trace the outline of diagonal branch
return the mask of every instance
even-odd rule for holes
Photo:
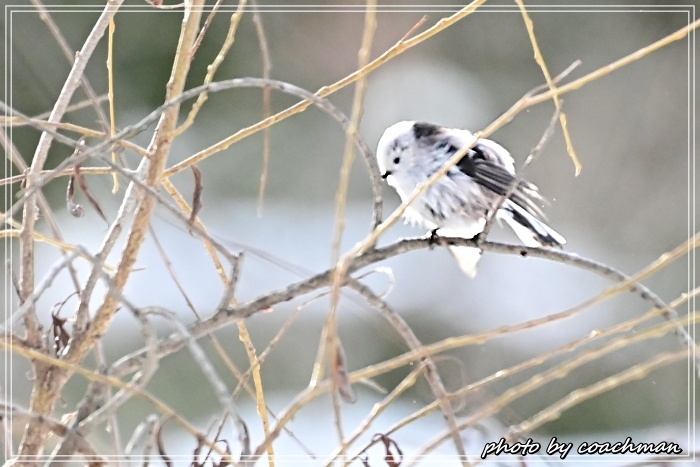
[[[477,245],[485,251],[529,258],[539,258],[578,268],[606,278],[618,283],[606,292],[606,296],[619,291],[628,290],[662,311],[669,321],[675,320],[675,315],[658,296],[639,282],[639,275],[631,277],[614,268],[593,260],[585,258],[573,253],[557,250],[508,244],[487,241]],[[192,335],[198,338],[239,320],[244,319],[277,305],[294,299],[319,289],[330,286],[336,269],[332,268],[279,290],[273,291],[234,308],[220,310],[207,319],[192,324],[189,329]],[[371,249],[353,260],[346,271],[350,274],[362,268],[407,252],[433,247],[429,238],[414,238],[401,240],[385,247]],[[142,349],[119,360],[112,366],[112,373],[116,375],[128,374],[138,368],[140,359],[146,352]],[[173,335],[161,340],[157,351],[159,355],[168,355],[181,349],[187,343],[179,336]],[[697,247],[700,242],[700,233],[671,252],[661,256],[660,261],[666,264],[690,249]],[[443,245],[477,247],[476,240],[459,238],[441,238]],[[680,323],[675,329],[682,343],[695,347],[692,338]],[[660,267],[660,263],[654,266],[655,270]]]

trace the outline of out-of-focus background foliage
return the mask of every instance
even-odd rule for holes
[[[698,228],[689,221],[690,183],[695,177],[690,151],[693,73],[689,39],[684,39],[563,97],[573,143],[584,168],[577,178],[559,128],[526,174],[552,203],[546,210],[551,224],[568,239],[567,249],[632,274],[684,241]],[[233,249],[256,248],[280,262],[313,272],[330,267],[335,200],[344,143],[343,129],[319,110],[312,108],[272,127],[269,177],[260,216],[256,206],[262,164],[262,132],[199,164],[205,183],[203,222]],[[511,2],[487,2],[507,8],[486,8],[394,59],[369,76],[361,134],[373,148],[385,128],[399,120],[418,119],[475,130],[482,129],[543,80],[520,13]],[[575,305],[603,290],[610,283],[583,271],[540,260],[484,254],[476,279],[465,278],[444,248],[407,254],[381,265],[393,269],[394,285],[386,300],[402,315],[424,343],[469,333],[478,333],[552,314]],[[588,8],[553,7],[530,12],[542,53],[554,76],[578,59],[583,62],[568,79],[580,77],[661,38],[694,20],[685,9],[651,7],[655,3],[636,0],[615,3],[650,7]],[[628,434],[640,441],[674,440],[687,450],[691,371],[684,360],[574,407],[534,436],[623,440]],[[270,49],[272,77],[314,91],[355,71],[364,18],[363,11],[322,7],[320,11],[271,8],[261,14]],[[162,103],[183,13],[139,8],[118,13],[116,20],[114,74],[117,127],[130,126]],[[524,360],[648,311],[648,305],[635,296],[622,295],[563,321],[502,337],[450,353],[438,362],[449,391]],[[27,115],[36,115],[51,109],[70,67],[37,14],[28,9],[13,12],[7,37],[7,102]],[[262,367],[270,408],[279,412],[308,382],[329,301],[321,299],[307,306]],[[506,426],[526,418],[574,390],[679,346],[673,335],[663,335],[598,360],[510,405],[499,421]],[[197,121],[175,147],[170,165],[262,118],[262,91],[250,88],[211,95]],[[193,303],[205,315],[213,312],[223,288],[202,246],[162,209],[154,227]],[[350,370],[385,360],[406,350],[400,338],[363,300],[348,292],[341,301],[340,330]],[[166,358],[148,389],[203,427],[214,416],[215,398],[185,351]],[[147,242],[126,291],[136,304],[165,306],[189,322],[194,319],[163,265],[152,240]],[[532,107],[491,137],[512,151],[518,166],[541,137],[553,113],[552,103]],[[97,249],[107,227],[91,208],[81,220],[65,213],[65,178],[51,183],[45,192],[59,216],[67,241]],[[454,10],[426,7],[424,2],[404,11],[379,12],[372,59],[390,47],[426,14],[426,28]],[[251,14],[246,13],[217,79],[262,75],[262,59]],[[301,413],[290,428],[312,451],[323,454],[336,444],[330,400],[323,398]],[[251,252],[245,257],[238,300],[245,301],[302,277]],[[371,225],[371,191],[366,169],[360,157],[353,166],[344,250],[363,238]],[[233,4],[225,1],[226,12],[218,13],[196,57],[188,85],[199,85],[224,40]],[[50,13],[74,49],[80,47],[99,13],[97,9],[55,8]],[[689,262],[683,258],[645,282],[665,300],[670,301],[689,289]],[[105,340],[110,361],[141,345],[137,323],[124,312]],[[299,301],[249,319],[253,342],[262,350]],[[423,381],[375,424],[378,432],[432,400]],[[394,436],[410,452],[444,427],[440,414],[436,414]],[[534,373],[526,373],[492,385],[463,401],[465,415]],[[358,385],[358,404],[343,406],[350,432],[382,395]],[[87,75],[100,95],[107,91],[105,39],[89,64]],[[90,177],[90,185],[112,220],[121,197],[111,195],[111,178]],[[27,364],[18,358],[13,365],[13,399],[27,404]],[[39,136],[33,129],[13,128],[13,141],[29,163]],[[248,360],[234,329],[219,334],[233,360],[245,368]],[[125,438],[151,408],[135,400],[121,418]],[[40,303],[47,316],[52,305],[67,298],[58,291],[71,289],[65,275]],[[253,402],[245,397],[238,402],[251,425],[254,443],[261,439]],[[58,257],[53,247],[39,245],[38,270],[45,273]],[[77,377],[64,396],[67,411],[80,399],[85,383]],[[404,225],[393,227],[380,243],[426,232]],[[71,113],[65,120],[97,128],[93,109]],[[349,114],[353,86],[332,95],[330,100]],[[53,168],[71,151],[54,143],[48,165]],[[185,194],[192,191],[191,175],[187,170],[172,180]],[[287,95],[272,94],[272,107],[275,112],[296,102]],[[390,285],[385,275],[375,274],[367,282],[380,293]],[[378,378],[379,384],[392,390],[406,371]],[[299,446],[286,436],[278,453],[301,453]],[[386,211],[398,206],[398,197],[385,188]],[[492,238],[516,242],[511,233],[495,228]],[[171,452],[189,452],[192,444],[170,445]],[[70,299],[62,313],[70,316],[76,299]],[[135,140],[145,146],[150,138],[145,134]],[[133,168],[139,158],[124,154]],[[564,357],[543,364],[551,367]],[[494,427],[496,439],[504,432]],[[448,442],[441,452],[452,452]]]

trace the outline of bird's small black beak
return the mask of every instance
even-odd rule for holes
[[[389,175],[391,175],[391,172],[389,171],[387,171],[381,175],[381,178],[385,180],[386,180]]]

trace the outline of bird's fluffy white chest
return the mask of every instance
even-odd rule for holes
[[[480,232],[479,226],[483,229],[483,218],[489,207],[474,201],[483,199],[483,192],[480,186],[469,177],[455,169],[451,169],[448,176],[444,176],[422,194],[409,206],[404,215],[405,219],[410,223],[420,225],[430,229],[440,228],[444,231],[459,232],[459,236],[472,236]],[[395,189],[404,203],[413,192],[418,184],[424,182],[427,178],[419,179],[411,177],[392,177],[388,181]]]

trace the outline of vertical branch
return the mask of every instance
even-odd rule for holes
[[[338,190],[336,196],[336,216],[332,258],[333,265],[338,262],[342,238],[345,227],[345,210],[350,173],[354,159],[353,137],[359,126],[363,111],[363,105],[366,86],[366,78],[362,77],[357,81],[353,101],[352,113],[349,124],[346,129],[346,141]],[[330,361],[336,362],[341,356],[342,351],[337,333],[337,324],[336,319],[340,296],[340,289],[345,277],[345,270],[341,267],[334,278],[333,287],[331,294],[331,307],[319,345],[317,358],[311,380],[312,385],[321,379],[323,374],[324,361],[328,355]],[[376,0],[367,0],[366,6],[364,28],[361,47],[358,53],[358,69],[362,69],[368,64],[373,40],[376,29]],[[339,441],[341,445],[345,437],[343,431],[339,397],[337,387],[337,378],[331,378],[333,387],[331,394],[332,398]]]
[[[33,291],[35,277],[34,266],[35,252],[34,235],[37,213],[37,194],[30,189],[38,183],[53,139],[52,135],[44,132],[41,136],[26,178],[27,198],[24,206],[22,228],[20,234],[21,265],[20,282],[20,300],[23,301],[30,297]],[[88,61],[105,31],[111,18],[116,14],[123,0],[109,0],[81,49],[76,55],[73,65],[48,120],[51,124],[60,122],[81,79]],[[45,415],[50,414],[59,395],[57,391],[53,394],[51,385],[44,384],[46,379],[52,379],[52,374],[45,365],[37,363],[33,365],[34,377],[34,388],[31,396],[30,409],[34,414]],[[39,418],[31,418],[27,426],[18,453],[21,456],[41,455],[49,427]],[[31,304],[24,318],[27,335],[27,342],[35,348],[41,348],[41,333],[34,306]]]
[[[78,363],[106,331],[116,312],[119,301],[117,297],[123,289],[130,274],[145,236],[155,204],[155,198],[141,191],[140,201],[120,264],[114,278],[114,287],[117,293],[108,295],[92,322],[88,324],[87,328],[76,333],[64,357],[70,363]],[[174,105],[163,111],[148,152],[153,156],[149,159],[144,159],[138,173],[145,174],[144,185],[157,189],[173,140],[172,134],[179,114],[179,105]],[[167,86],[166,100],[171,100],[182,93],[190,64],[189,58],[201,15],[202,1],[197,1],[186,10],[172,73]],[[108,4],[82,49],[86,51],[77,55],[74,67],[50,117],[49,122],[59,121],[78,83],[89,57],[121,2],[114,0]],[[30,407],[34,413],[43,414],[51,413],[65,383],[71,373],[64,368],[38,371]],[[37,204],[30,194],[25,207],[25,216],[21,236],[23,264],[22,285],[22,296],[30,296],[33,279],[33,251],[32,235]],[[19,455],[36,455],[42,452],[48,429],[39,419],[33,419],[28,425],[20,447]],[[43,133],[31,169],[27,178],[29,186],[37,181],[53,136]],[[35,340],[40,340],[35,314],[32,309],[25,320]],[[135,190],[133,182],[122,204],[122,209],[132,201],[130,194]],[[121,229],[117,228],[110,231],[109,236],[114,239]]]
[[[29,188],[38,183],[41,171],[46,161],[51,144],[53,140],[53,136],[45,132],[41,136],[25,181],[27,189],[27,199],[24,206],[22,227],[20,236],[21,254],[20,299],[25,300],[32,292],[34,281],[34,251],[33,232],[35,227],[37,214],[37,197]],[[58,123],[63,116],[75,91],[80,84],[82,75],[89,60],[111,19],[117,11],[123,0],[110,0],[86,40],[82,48],[75,56],[75,60],[58,98],[48,119],[48,123]],[[27,329],[27,340],[36,346],[40,346],[40,335],[33,305],[25,316],[25,325]]]
[[[108,57],[107,61],[108,79],[108,92],[110,119],[109,117],[110,129],[109,127],[110,136],[113,137],[116,133],[114,89],[113,64],[113,41],[115,29],[115,24],[114,19],[111,19],[109,24],[108,41]],[[113,172],[113,186],[112,193],[116,194],[119,188],[119,180],[117,174]],[[117,163],[117,154],[114,150],[112,153],[112,162]]]
[[[473,0],[472,2],[451,16],[444,18],[427,30],[409,39],[401,40],[367,65],[333,84],[321,88],[314,94],[318,97],[324,98],[365,76],[382,66],[387,62],[411,48],[423,42],[457,23],[477,10],[486,0]],[[312,104],[312,100],[305,100],[252,125],[243,129],[182,161],[175,164],[166,170],[165,175],[170,176],[185,169],[218,152],[225,150],[233,144],[253,134],[282,120],[305,110]],[[379,192],[375,192],[375,196],[379,196]]]
[[[434,360],[431,356],[426,355],[420,359],[425,371],[425,377],[435,397],[437,404],[441,409],[458,454],[463,464],[469,464],[468,458],[454,411],[446,389]],[[412,330],[399,314],[394,311],[391,307],[368,287],[358,281],[350,280],[350,286],[367,300],[372,306],[376,308],[400,335],[411,350],[418,351],[425,348]]]
[[[5,147],[5,154],[10,160],[23,174],[27,171],[28,167],[19,151],[10,139],[4,129],[0,126],[0,146]],[[52,232],[55,239],[60,243],[64,243],[63,236],[53,213],[43,192],[37,190],[39,208]],[[80,285],[77,273],[73,265],[69,263],[67,267],[76,292],[80,290]],[[66,258],[67,256],[66,251],[61,248],[61,254]],[[11,219],[5,218],[5,223],[11,223]],[[9,199],[8,194],[5,199]]]
[[[336,196],[336,216],[334,237],[332,245],[333,251],[332,263],[336,264],[340,256],[340,246],[345,227],[345,211],[350,173],[355,156],[353,145],[353,136],[358,130],[363,111],[364,98],[366,89],[366,76],[362,76],[356,83],[350,122],[346,129],[346,140],[339,184]],[[376,29],[376,0],[368,0],[361,48],[358,53],[358,69],[365,67],[369,61],[373,39]]]
[[[39,13],[41,20],[44,22],[54,38],[54,39],[66,58],[69,64],[73,64],[75,56],[73,51],[53,19],[40,0],[31,0],[31,2],[36,8]],[[100,100],[86,76],[81,76],[80,79],[81,84],[88,98],[87,104],[93,107],[101,124],[106,128],[108,120],[100,104]]]
[[[514,0],[518,5],[524,20],[526,27],[534,52],[535,60],[540,67],[550,90],[554,91],[556,88],[542,55],[535,35],[533,23],[529,16],[522,0]],[[555,94],[552,98],[559,114],[559,120],[561,124],[566,143],[567,151],[575,167],[575,175],[577,176],[581,173],[582,166],[574,149],[569,132],[568,132],[566,115],[561,109],[561,99]]]
[[[155,190],[160,186],[163,171],[174,139],[173,134],[176,127],[180,104],[169,107],[162,113],[149,148],[152,157],[143,160],[138,170],[143,178],[144,185]],[[189,5],[186,10],[171,76],[167,84],[166,100],[172,100],[182,93],[190,65],[190,55],[199,25],[204,0],[198,0]],[[139,203],[121,260],[114,278],[114,287],[120,294],[127,281],[147,232],[150,221],[157,199],[142,191],[139,196]],[[87,329],[75,337],[65,359],[73,362],[80,361],[89,349],[106,331],[117,309],[118,301],[113,293],[107,297]],[[132,181],[128,191],[136,190]]]
[[[219,52],[212,63],[207,69],[207,73],[204,80],[205,85],[211,83],[217,70],[224,61],[225,57],[235,40],[235,36],[242,17],[247,0],[241,0],[235,13],[232,14],[228,31],[225,39]],[[173,136],[178,136],[188,129],[194,122],[200,110],[208,98],[208,93],[201,93],[189,113],[185,122],[177,128],[173,130]]]
[[[253,19],[260,48],[263,68],[263,79],[269,79],[271,72],[271,64],[269,46],[260,14],[257,8],[257,4],[254,0],[250,3],[256,8],[253,12]],[[270,127],[263,129],[263,161],[258,196],[258,217],[262,214],[263,203],[269,168],[270,150]],[[270,103],[271,90],[268,86],[263,89],[263,119],[267,119],[271,116]]]
[[[265,401],[259,361],[251,339],[243,320],[237,322],[241,343],[242,341],[246,349],[247,355],[251,364],[250,369],[252,373],[254,382],[258,414],[260,415],[261,420],[265,437],[270,436],[270,427],[267,408]],[[270,467],[274,467],[275,463],[275,452],[272,444],[267,446],[268,459]]]

